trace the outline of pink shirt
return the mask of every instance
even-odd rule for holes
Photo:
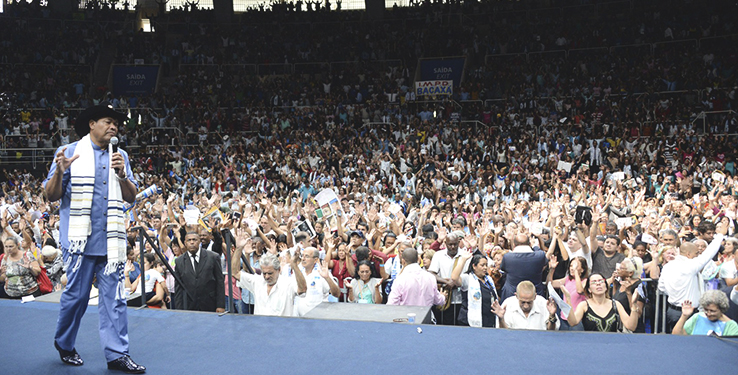
[[[420,267],[417,263],[406,265],[401,272],[394,280],[387,304],[392,305],[429,306],[436,305],[441,305],[445,303],[445,298],[438,290],[435,276]]]
[[[571,300],[571,305],[572,309],[576,309],[579,303],[586,300],[586,295],[577,293],[576,279],[567,277],[565,279],[565,287],[569,293]],[[561,318],[568,321],[568,317],[563,314],[563,311],[561,314]],[[581,282],[584,283],[584,281]]]
[[[233,287],[233,297],[235,301],[237,301],[241,300],[242,296],[241,295],[241,290],[238,286],[238,281],[235,277],[231,277],[231,279]],[[228,296],[229,288],[228,283],[228,279],[227,275],[224,275],[224,280],[225,292],[227,298]]]

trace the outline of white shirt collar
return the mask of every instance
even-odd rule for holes
[[[420,267],[418,263],[414,263],[410,264],[407,264],[404,268],[403,266],[402,272],[408,271],[409,272],[415,271],[416,272],[420,270]]]
[[[527,318],[531,318],[534,314],[542,314],[542,313],[538,308],[537,303],[536,305],[537,300],[537,299],[533,302],[531,310],[528,314]],[[519,301],[516,296],[515,301],[514,305],[513,303],[514,309],[514,310],[522,316],[525,317],[525,313],[523,312]]]
[[[518,245],[520,246],[516,246],[513,250],[513,252],[533,252],[533,250],[530,246],[526,245]]]
[[[189,253],[191,259],[195,260],[199,262],[199,261],[201,250],[199,247],[197,251],[194,255],[191,253]]]

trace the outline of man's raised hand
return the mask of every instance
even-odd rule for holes
[[[79,153],[68,159],[65,154],[67,147],[65,147],[57,153],[54,161],[57,165],[57,167],[63,174],[78,157],[79,159]]]
[[[320,263],[320,276],[326,279],[329,277],[330,277],[330,270],[328,264],[330,263],[324,260],[321,260]]]

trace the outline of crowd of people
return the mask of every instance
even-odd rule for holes
[[[659,129],[693,124],[703,110],[722,113],[707,115],[707,124],[694,131],[724,134],[736,132],[735,115],[722,112],[736,107],[735,82],[736,51],[731,37],[734,27],[732,20],[718,16],[733,5],[717,3],[707,8],[695,5],[624,7],[593,15],[590,8],[601,5],[558,4],[571,18],[588,20],[575,29],[540,11],[517,11],[512,5],[493,2],[429,5],[391,10],[384,21],[365,19],[362,12],[335,12],[299,16],[245,12],[240,17],[264,22],[271,17],[282,21],[268,34],[256,32],[265,25],[256,21],[227,24],[182,22],[179,12],[165,13],[157,22],[168,27],[152,33],[135,32],[127,27],[133,19],[133,13],[110,11],[125,19],[60,20],[48,15],[10,17],[3,34],[0,62],[12,68],[1,70],[0,86],[3,146],[10,149],[63,144],[67,139],[65,115],[73,118],[80,110],[105,100],[131,111],[129,138],[140,139],[154,127],[175,127],[185,134],[215,128],[220,132],[253,131],[286,119],[303,127],[335,123],[392,122],[402,126],[422,112],[436,113],[433,119],[473,120],[492,126],[525,125],[528,129],[566,118],[575,122],[596,122],[637,129],[639,135],[655,135]],[[116,46],[119,63],[161,64],[163,78],[157,94],[113,94],[109,87],[92,87],[91,71],[98,51],[105,46]],[[413,87],[418,58],[465,55],[467,60],[465,79],[454,89],[454,103],[427,102],[415,96]],[[24,48],[28,33],[54,48],[31,50]],[[155,144],[165,144],[165,137],[156,137]],[[465,22],[455,21],[458,13]]]
[[[219,259],[226,248],[222,231],[232,233],[233,298],[239,312],[304,313],[325,299],[370,303],[401,300],[403,269],[416,264],[447,292],[429,297],[433,305],[449,300],[449,306],[437,308],[436,319],[445,325],[461,322],[514,327],[534,327],[526,322],[532,310],[544,315],[545,327],[574,327],[616,329],[607,315],[618,316],[624,328],[637,332],[652,331],[659,322],[653,321],[657,284],[675,311],[688,301],[695,307],[706,289],[734,288],[738,281],[733,253],[736,213],[733,138],[695,137],[682,128],[676,137],[643,139],[612,135],[600,138],[583,130],[547,137],[477,134],[468,129],[430,125],[417,120],[412,128],[332,129],[329,137],[327,131],[281,129],[272,134],[225,140],[207,147],[174,147],[152,157],[132,155],[132,172],[141,189],[156,184],[164,193],[139,200],[130,212],[128,227],[145,226],[177,273],[184,254],[212,249],[218,256],[208,262],[217,292],[199,290],[188,305],[224,308],[227,298],[213,303],[198,302],[198,298],[230,297]],[[9,270],[20,270],[24,277],[8,277],[5,290],[12,297],[37,293],[35,258],[46,264],[59,263],[56,206],[44,197],[40,180],[29,173],[7,172],[4,185],[3,236]],[[295,307],[260,307],[255,278],[240,273],[242,253],[252,270],[262,270],[264,256],[274,269],[263,276],[288,280],[300,269],[320,282],[310,283],[309,298],[297,297]],[[140,242],[131,230],[129,276],[132,284],[141,273],[154,275],[146,289],[154,306],[184,308],[170,302],[183,299],[172,275],[166,275],[161,260],[148,253],[144,268],[136,264]],[[343,217],[322,218],[315,197],[323,189],[335,190]],[[194,206],[203,215],[215,209],[223,217],[216,223],[214,217],[190,239],[184,215]],[[528,291],[550,298],[547,282],[561,291],[563,301],[573,308],[567,315],[551,300],[539,300]],[[478,318],[468,319],[470,278],[482,297],[476,307],[484,306]],[[61,268],[48,268],[56,289],[62,284]],[[671,328],[681,317],[674,312],[666,317]],[[604,317],[598,325],[582,317]],[[297,284],[282,287],[299,294]],[[315,231],[302,231],[308,221]]]
[[[242,50],[276,42],[220,33],[218,27],[200,26],[178,43],[178,57],[202,44],[208,48],[171,67],[176,78],[152,96],[64,95],[72,86],[48,85],[49,95],[33,90],[32,78],[9,73],[3,80],[5,145],[55,148],[73,141],[77,109],[108,102],[116,111],[131,108],[131,116],[116,125],[123,149],[129,150],[131,173],[141,191],[156,184],[127,211],[128,253],[126,285],[132,293],[142,292],[151,307],[303,316],[320,302],[429,305],[438,324],[537,329],[654,332],[665,326],[668,333],[735,335],[738,270],[735,256],[738,184],[735,172],[738,120],[732,111],[709,116],[708,127],[700,127],[699,112],[736,110],[735,51],[662,47],[646,57],[631,53],[599,53],[578,57],[491,58],[468,70],[466,83],[457,93],[461,106],[448,101],[417,105],[410,97],[414,62],[428,50],[372,43],[389,35],[372,35],[360,24],[349,35],[368,37],[350,47],[358,62],[331,74],[260,77],[218,64],[262,63]],[[1,213],[3,256],[0,280],[6,297],[14,298],[62,289],[66,282],[59,236],[59,205],[44,194],[44,166],[35,171],[5,170]],[[653,22],[635,35],[641,42],[692,38],[694,25],[649,13]],[[335,59],[315,38],[284,50]],[[583,38],[579,29],[564,39],[580,47],[610,45],[612,38]],[[731,32],[730,20],[710,19],[694,32]],[[336,192],[338,202],[327,208],[315,199],[325,188]],[[668,308],[666,316],[655,311],[655,300],[663,293]],[[513,37],[506,52],[531,52],[528,40],[516,48]],[[504,52],[496,41],[478,52],[480,56]],[[140,242],[136,229],[144,226],[155,244]],[[397,58],[407,65],[382,65],[371,61]],[[653,30],[666,25],[673,31],[669,38]],[[192,224],[192,212],[204,218],[202,224]],[[273,35],[292,39],[294,29]],[[448,48],[463,48],[450,38]],[[145,262],[138,264],[143,247]]]

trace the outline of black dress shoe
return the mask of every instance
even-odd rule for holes
[[[72,349],[72,351],[68,351],[61,348],[55,340],[54,345],[58,351],[61,359],[64,363],[75,366],[83,366],[84,362],[81,357],[76,351],[76,349]]]
[[[140,374],[145,373],[146,369],[145,367],[137,364],[128,356],[123,356],[115,360],[108,362],[108,369],[113,370],[121,371],[127,373],[136,374]]]

